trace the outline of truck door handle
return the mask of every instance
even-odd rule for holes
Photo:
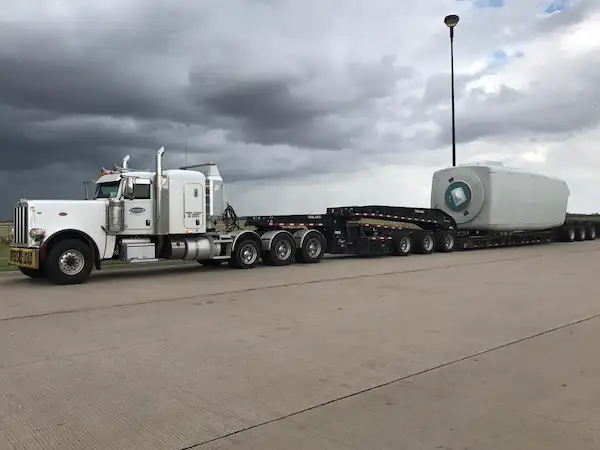
[[[150,220],[146,220],[146,226],[150,226],[151,222]]]

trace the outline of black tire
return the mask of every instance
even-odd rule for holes
[[[81,284],[87,280],[94,266],[94,250],[86,243],[76,239],[68,239],[57,242],[49,248],[44,265],[44,269],[48,279],[54,284],[60,285]]]
[[[596,229],[594,225],[592,224],[591,224],[587,226],[586,233],[586,240],[595,240],[596,238]]]
[[[231,257],[228,261],[228,265],[232,268],[239,269],[250,269],[256,266],[260,258],[260,244],[255,240],[251,238],[241,238],[236,244],[232,252]]]
[[[586,238],[586,227],[584,226],[577,226],[575,230],[575,240],[580,242],[585,240]]]
[[[433,234],[429,232],[422,232],[417,234],[416,235],[414,252],[420,254],[431,254],[435,249],[435,240]]]
[[[413,241],[410,235],[404,235],[394,239],[393,246],[394,246],[393,253],[394,256],[409,256],[413,251],[414,246],[413,245]]]
[[[21,273],[28,277],[33,279],[37,279],[44,278],[45,274],[43,268],[38,269],[24,268],[20,267],[19,269]]]
[[[438,252],[442,252],[447,253],[451,252],[455,249],[456,240],[455,236],[453,232],[443,230],[445,231],[440,231],[436,232],[435,237],[435,247]]]
[[[197,260],[198,263],[204,266],[212,267],[216,267],[221,265],[222,264],[224,260],[218,259],[210,259],[206,260]]]
[[[323,259],[326,249],[327,242],[320,233],[316,231],[312,231],[307,233],[302,243],[301,247],[297,248],[295,252],[294,259],[298,262],[307,264],[318,263]]]
[[[576,237],[576,232],[575,228],[571,225],[567,225],[563,227],[562,232],[562,241],[565,242],[571,242],[575,241]]]
[[[291,264],[293,262],[296,251],[296,244],[293,236],[286,232],[280,232],[275,236],[271,242],[269,250],[261,253],[262,260],[266,265],[277,266],[282,266]]]

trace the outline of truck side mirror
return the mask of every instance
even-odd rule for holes
[[[134,195],[135,181],[134,177],[126,177],[125,179],[124,190],[123,194],[124,198],[128,200],[132,200],[134,199]]]

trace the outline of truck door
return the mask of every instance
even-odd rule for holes
[[[135,180],[134,191],[134,200],[125,199],[125,231],[129,234],[133,231],[143,234],[151,234],[153,230],[153,192],[151,180],[139,178]]]
[[[184,227],[187,229],[198,233],[205,232],[204,210],[205,208],[205,191],[204,186],[200,183],[186,183],[184,190]]]

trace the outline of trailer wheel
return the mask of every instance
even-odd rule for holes
[[[321,261],[324,256],[326,246],[326,242],[323,236],[318,231],[311,231],[305,236],[301,246],[296,249],[294,259],[300,263],[317,263]]]
[[[296,244],[293,236],[286,232],[280,232],[272,240],[269,250],[261,254],[262,259],[265,264],[273,266],[282,266],[292,264],[296,250]]]
[[[232,252],[231,257],[228,261],[228,265],[232,268],[241,269],[249,269],[255,267],[258,263],[260,252],[258,243],[254,239],[246,238],[239,241],[234,248]]]
[[[402,236],[394,241],[394,249],[393,254],[396,256],[407,256],[411,254],[413,250],[413,242],[411,236],[407,235]]]
[[[586,227],[584,226],[578,226],[576,230],[576,234],[575,239],[577,241],[584,241],[586,238],[587,233],[586,232]]]
[[[561,237],[563,242],[571,242],[575,241],[576,237],[576,235],[575,228],[571,225],[565,225],[561,231]]]
[[[415,244],[415,253],[424,254],[430,254],[434,251],[435,247],[435,241],[432,233],[428,232],[422,232],[418,238]]]
[[[94,264],[94,251],[89,245],[77,239],[68,239],[57,242],[51,246],[48,252],[44,267],[47,277],[52,283],[60,285],[80,284],[86,281],[92,271]]]
[[[455,245],[455,238],[454,234],[450,231],[438,231],[435,236],[435,248],[440,252],[453,252]]]
[[[596,238],[596,229],[594,225],[592,224],[591,224],[587,226],[586,235],[586,240],[595,240]]]

